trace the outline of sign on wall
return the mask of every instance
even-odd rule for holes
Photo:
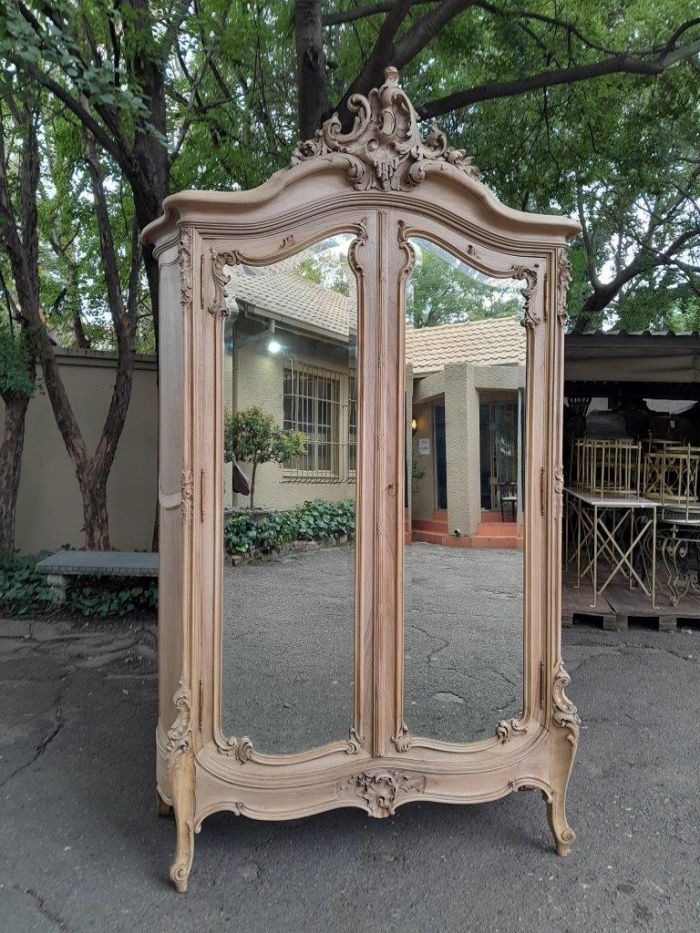
[[[419,456],[430,456],[430,438],[420,438],[418,441],[418,452]]]

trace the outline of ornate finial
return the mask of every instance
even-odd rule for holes
[[[478,177],[478,171],[463,150],[450,148],[444,133],[433,123],[424,140],[418,129],[418,116],[410,100],[398,83],[398,70],[391,65],[385,69],[385,82],[380,88],[371,90],[367,97],[357,94],[350,96],[347,106],[350,112],[356,114],[352,130],[344,134],[337,112],[330,117],[312,139],[299,143],[292,156],[292,165],[317,157],[327,158],[337,153],[344,157],[348,180],[359,190],[378,189],[386,191],[409,191],[423,180],[428,167],[443,169],[450,166],[470,176]]]
[[[398,79],[399,75],[398,69],[394,66],[388,66],[385,70],[384,74],[386,83],[398,83]]]

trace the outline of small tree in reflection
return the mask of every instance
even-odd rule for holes
[[[288,463],[292,458],[305,455],[306,449],[305,436],[297,430],[285,431],[276,422],[274,417],[257,406],[253,406],[236,413],[226,412],[224,428],[224,449],[226,462],[236,461],[251,464],[250,489],[250,509],[254,508],[255,485],[257,468],[260,464],[271,462],[282,464]]]

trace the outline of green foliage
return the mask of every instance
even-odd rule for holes
[[[56,16],[48,4],[25,0],[26,16],[15,2],[0,4],[0,53],[7,64],[4,81],[23,93],[35,92],[37,72],[86,105],[92,118],[128,150],[143,135],[169,151],[169,189],[252,189],[287,163],[298,136],[294,4],[280,0],[265,4],[202,0],[181,14],[181,4],[70,0]],[[484,101],[438,116],[452,143],[474,154],[485,180],[506,203],[523,209],[585,217],[590,236],[592,262],[575,263],[569,310],[574,319],[592,291],[593,275],[604,281],[638,249],[649,262],[619,290],[600,321],[617,326],[628,317],[648,326],[662,326],[667,318],[691,313],[700,263],[697,233],[683,240],[697,225],[697,117],[700,94],[696,59],[680,61],[656,77],[620,73]],[[451,93],[573,67],[584,67],[622,53],[647,62],[663,51],[678,27],[698,16],[694,0],[581,3],[576,0],[534,0],[526,5],[499,0],[488,4],[467,4],[402,67],[401,81],[418,108]],[[95,275],[96,240],[76,118],[48,92],[41,105],[40,121],[46,166],[44,193],[50,209],[40,211],[43,251],[50,262],[43,274],[52,280],[47,305],[52,327],[69,340],[73,310],[78,307],[97,346],[108,346],[112,337],[101,313],[99,274]],[[329,105],[336,107],[368,59],[387,15],[378,3],[379,13],[324,29]],[[120,167],[108,159],[111,206],[120,246],[126,250],[134,204]],[[155,106],[146,94],[133,65],[164,70],[164,126],[154,127]],[[411,4],[393,41],[396,49],[429,11],[430,4]],[[668,245],[679,242],[682,265],[652,265]],[[325,16],[359,7],[345,0],[322,5]],[[667,50],[697,41],[697,26],[676,37]],[[152,328],[140,326],[139,348],[152,348]],[[315,259],[304,272],[316,282],[324,273]],[[56,231],[63,253],[52,256],[50,237]],[[649,219],[665,218],[648,237]],[[69,290],[54,312],[51,294],[57,297]],[[175,47],[162,47],[175,34]]]
[[[235,457],[236,461],[251,464],[252,472],[250,483],[250,503],[252,508],[254,504],[255,478],[258,465],[270,462],[281,464],[288,463],[294,456],[303,456],[306,450],[305,436],[299,431],[284,431],[276,422],[274,417],[257,406],[253,406],[237,413],[225,412],[224,439],[225,460],[230,461]]]
[[[514,290],[491,282],[444,250],[424,240],[412,241],[416,257],[416,263],[409,280],[407,291],[407,317],[415,327],[424,327],[470,320],[480,320],[513,316],[518,313],[521,304]]]
[[[270,553],[284,544],[294,540],[313,541],[328,541],[344,536],[353,539],[355,530],[354,500],[345,500],[334,502],[323,500],[312,500],[289,510],[271,511],[260,517],[248,512],[238,512],[230,516],[226,521],[224,532],[225,552],[230,555],[244,555],[256,550],[266,553]]]
[[[13,328],[3,319],[0,323],[0,396],[5,397],[12,395],[23,395],[30,398],[33,394],[35,385],[32,370],[31,356],[25,335],[17,326]]]
[[[323,246],[297,264],[297,269],[302,277],[323,287],[347,296],[349,295],[349,271],[347,261],[347,249],[349,242],[348,238],[334,237],[329,241],[324,241]]]
[[[71,577],[68,584],[65,603],[60,606],[61,614],[103,618],[144,611],[151,612],[157,608],[157,582],[150,578],[131,578],[126,583],[124,579],[88,577]],[[44,554],[34,556],[17,554],[13,559],[0,560],[0,609],[11,616],[24,616],[56,609],[51,600],[51,588],[45,583],[45,576],[36,570],[36,563]]]
[[[227,412],[225,416],[225,428],[224,435],[225,457],[228,462],[234,457],[240,462],[261,464],[268,462],[286,463],[294,456],[305,454],[305,443],[303,435],[297,431],[283,431],[277,424],[274,417],[257,406],[252,406],[247,409],[234,413]]]
[[[14,616],[21,616],[45,609],[49,603],[51,592],[45,581],[45,577],[36,571],[35,566],[40,556],[16,555],[13,559],[5,558],[0,561],[0,605],[2,611]]]
[[[64,608],[67,613],[89,617],[103,618],[145,611],[155,611],[157,607],[157,583],[151,578],[114,579],[89,577],[76,577],[71,579],[67,590]]]

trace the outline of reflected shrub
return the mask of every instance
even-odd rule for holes
[[[334,502],[323,500],[312,500],[293,508],[260,513],[241,511],[230,515],[225,522],[224,539],[225,550],[228,555],[245,555],[257,550],[266,555],[293,541],[329,541],[345,538],[352,540],[355,530],[354,500]]]

